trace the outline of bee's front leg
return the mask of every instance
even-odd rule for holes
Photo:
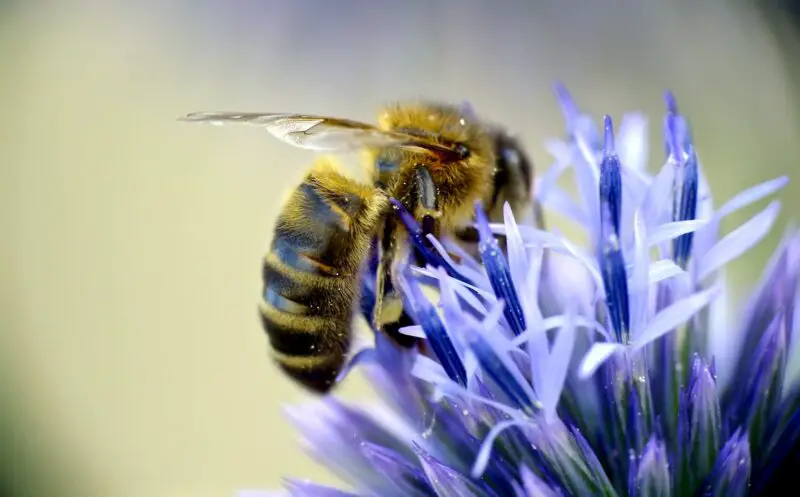
[[[439,214],[439,208],[435,185],[428,169],[424,165],[419,165],[416,170],[416,204],[418,205],[413,206],[415,211],[417,206],[421,208],[421,218],[420,223],[422,231],[423,242],[426,243],[430,250],[435,250],[428,240],[429,234],[439,238],[440,232],[440,228],[438,220]],[[418,266],[425,266],[425,260],[423,255],[415,248],[414,253],[415,259]]]
[[[376,299],[372,319],[374,328],[384,333],[400,345],[407,347],[420,346],[418,339],[399,333],[400,328],[415,324],[402,307],[402,300],[394,285],[392,271],[393,263],[397,253],[396,246],[396,230],[400,228],[398,220],[395,216],[390,215],[386,217],[379,245],[379,258],[376,277]],[[429,171],[423,166],[418,166],[416,173],[416,184],[408,206],[412,212],[421,212],[420,226],[425,241],[429,233],[438,236],[439,231],[436,189]],[[412,253],[417,265],[424,267],[426,262],[424,255],[415,248]],[[429,249],[434,249],[429,243]]]
[[[397,225],[397,219],[391,214],[386,217],[378,246],[378,263],[376,272],[375,301],[372,316],[372,324],[373,328],[385,334],[399,345],[408,348],[413,347],[418,339],[398,332],[400,328],[415,324],[403,309],[403,303],[401,298],[394,286],[392,271],[396,249],[395,245]]]

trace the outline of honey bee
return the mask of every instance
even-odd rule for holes
[[[507,201],[515,212],[521,213],[530,206],[533,167],[521,144],[500,126],[478,118],[468,104],[455,105],[437,102],[388,105],[381,111],[376,125],[338,118],[299,114],[216,112],[202,112],[185,115],[181,120],[217,124],[239,123],[261,126],[278,139],[300,148],[330,153],[361,152],[366,156],[369,183],[359,182],[342,174],[330,157],[320,157],[290,196],[277,217],[271,247],[263,262],[263,293],[259,310],[275,361],[285,373],[311,391],[322,395],[332,388],[345,363],[350,346],[354,307],[359,294],[363,267],[372,249],[378,253],[372,326],[404,344],[397,330],[410,319],[403,312],[394,282],[397,263],[412,255],[405,231],[400,228],[391,199],[395,199],[421,224],[423,235],[450,236],[466,245],[477,243],[477,231],[472,227],[475,201],[481,201],[492,219],[502,219],[502,204]]]

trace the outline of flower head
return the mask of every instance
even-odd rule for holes
[[[789,230],[741,316],[726,303],[724,267],[760,241],[772,227],[781,205],[776,201],[722,238],[718,226],[727,215],[772,195],[788,182],[783,177],[752,187],[717,207],[712,197],[689,124],[671,93],[665,97],[664,164],[654,176],[647,172],[647,120],[640,114],[625,115],[616,131],[612,117],[604,116],[602,133],[561,85],[555,91],[566,121],[566,139],[546,143],[556,162],[536,181],[536,203],[581,223],[590,245],[585,248],[544,227],[519,225],[507,205],[502,223],[490,223],[480,204],[476,206],[480,261],[474,260],[448,240],[430,239],[435,250],[425,249],[426,267],[403,267],[399,278],[405,309],[416,323],[400,331],[425,340],[424,352],[401,349],[377,332],[374,346],[357,353],[350,366],[362,368],[383,399],[377,406],[347,405],[331,396],[288,411],[312,456],[338,474],[352,488],[346,492],[291,479],[285,489],[291,496],[538,496],[601,495],[610,496],[767,495],[800,458],[800,382],[786,375],[791,347],[797,340],[799,320],[800,233]],[[578,196],[577,202],[555,184],[568,167],[574,170]],[[422,293],[425,285],[439,290],[438,302]],[[415,220],[401,211],[405,225],[415,234]],[[502,250],[494,237],[506,236],[506,250]]]

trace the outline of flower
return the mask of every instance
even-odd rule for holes
[[[800,232],[789,229],[741,314],[726,301],[724,267],[760,241],[773,226],[781,205],[776,201],[722,238],[718,224],[731,213],[772,195],[788,183],[784,176],[750,188],[715,208],[688,120],[668,93],[663,127],[665,165],[654,175],[647,173],[647,119],[637,112],[624,116],[616,133],[611,117],[604,117],[602,133],[561,85],[555,91],[566,121],[566,139],[546,143],[556,162],[536,181],[536,202],[577,222],[585,231],[588,249],[553,230],[518,224],[507,205],[503,223],[491,224],[479,204],[476,208],[480,264],[448,240],[431,239],[434,251],[413,236],[429,263],[424,268],[402,267],[400,281],[405,309],[415,323],[401,331],[425,339],[425,353],[401,349],[378,333],[373,347],[360,350],[349,366],[362,368],[383,399],[376,405],[349,405],[331,396],[286,409],[312,456],[348,482],[350,492],[288,479],[285,492],[296,497],[349,496],[610,496],[769,495],[800,462],[800,381],[787,375],[787,367],[800,326],[798,280],[800,273]],[[560,176],[571,167],[575,174],[578,202],[556,184]],[[402,216],[412,235],[421,233],[412,216]],[[425,285],[439,290],[438,302],[423,295]],[[496,240],[498,233],[507,237],[504,251]],[[366,284],[364,299],[373,298]]]

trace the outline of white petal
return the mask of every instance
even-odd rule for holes
[[[643,206],[645,217],[648,227],[654,226],[660,223],[667,209],[671,205],[672,193],[672,185],[674,177],[674,167],[672,163],[666,162],[662,167],[652,182],[646,196]]]
[[[554,186],[548,191],[546,199],[541,201],[543,206],[562,215],[584,227],[587,223],[587,217],[584,211],[563,189]]]
[[[649,270],[649,284],[652,285],[680,274],[684,272],[680,267],[675,264],[673,260],[669,259],[662,259],[651,264]]]
[[[693,232],[701,228],[707,224],[707,220],[689,220],[683,221],[671,222],[659,225],[648,235],[648,247],[656,246],[664,242],[669,241],[685,234]]]
[[[774,200],[768,207],[735,230],[717,242],[703,257],[699,265],[698,279],[701,281],[721,267],[738,257],[758,243],[770,230],[776,219],[780,210],[780,202]]]
[[[632,275],[630,279],[631,319],[631,327],[634,334],[643,326],[646,318],[649,296],[649,271],[650,263],[649,248],[646,242],[647,236],[645,223],[639,210],[634,215],[634,261]]]
[[[546,418],[551,421],[556,414],[556,410],[565,382],[575,343],[576,335],[574,322],[569,318],[567,324],[559,330],[548,359],[547,377],[546,386],[540,396]]]
[[[558,139],[549,139],[545,141],[544,146],[545,150],[555,158],[559,163],[568,164],[572,161],[573,149],[565,141]]]
[[[656,314],[645,330],[635,340],[633,344],[637,349],[641,348],[674,329],[686,321],[710,303],[713,299],[719,295],[722,289],[718,285],[708,290],[694,294],[678,301]]]
[[[535,187],[535,195],[539,200],[541,202],[546,202],[552,190],[556,185],[562,174],[568,169],[569,161],[566,155],[564,158],[559,158],[556,163],[553,164],[543,172],[543,174],[537,179]],[[564,144],[562,145],[566,147],[568,145]]]
[[[648,148],[649,144],[648,135],[648,121],[645,115],[638,112],[624,114],[615,137],[617,153],[621,162],[624,167],[636,172],[645,172],[649,152]]]
[[[417,325],[411,325],[409,326],[402,327],[397,331],[400,333],[407,336],[424,339],[427,338],[421,326]]]
[[[614,354],[622,351],[625,347],[617,343],[603,342],[599,342],[594,344],[584,357],[579,368],[579,377],[583,379],[587,378],[593,375],[596,370],[607,360]]]
[[[736,211],[753,203],[778,191],[788,184],[789,180],[787,176],[782,176],[747,189],[736,195],[724,204],[715,214],[716,219],[720,219]]]

